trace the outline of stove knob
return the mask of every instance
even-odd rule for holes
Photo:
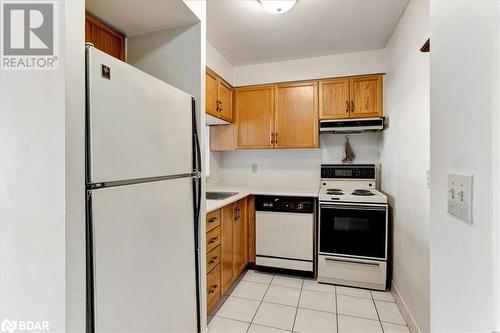
[[[298,209],[302,210],[304,207],[305,206],[301,203],[299,203],[297,207]]]

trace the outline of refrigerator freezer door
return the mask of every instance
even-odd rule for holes
[[[192,173],[192,96],[90,46],[87,50],[88,146],[88,182],[92,183],[116,181],[170,175]]]
[[[197,323],[193,204],[192,199],[192,179],[184,178],[173,180],[147,183],[93,190],[91,198],[91,217],[93,230],[94,294],[95,332],[197,332]]]

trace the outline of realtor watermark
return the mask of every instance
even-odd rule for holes
[[[49,321],[23,320],[14,320],[4,319],[0,324],[0,331],[3,332],[13,333],[16,332],[27,332],[34,331],[38,332],[45,331],[49,331]]]
[[[58,10],[58,1],[39,1],[33,2],[15,1],[0,1],[1,40],[0,63],[0,68],[4,70],[54,70],[58,69],[59,38],[58,33],[59,26],[57,20],[59,19]]]

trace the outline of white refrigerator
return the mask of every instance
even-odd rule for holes
[[[92,47],[86,45],[86,146],[87,238],[87,332],[199,332],[198,229],[200,198],[200,152],[194,112],[194,99],[188,94]]]

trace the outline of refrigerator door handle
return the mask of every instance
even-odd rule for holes
[[[196,289],[197,315],[197,332],[201,332],[201,324],[200,320],[201,313],[200,290],[200,276],[199,259],[200,255],[199,240],[199,230],[201,206],[201,148],[197,130],[196,117],[195,98],[192,96],[192,118],[193,152],[193,172],[195,175],[193,179],[193,201],[194,215],[195,259]]]

